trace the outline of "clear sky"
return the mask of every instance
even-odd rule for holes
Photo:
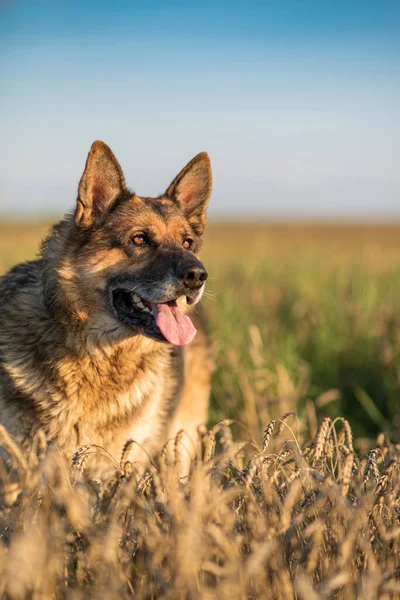
[[[180,1],[125,2],[34,0],[0,0],[0,215],[40,217],[62,213],[74,204],[77,186],[91,142],[101,138],[110,145],[123,167],[128,184],[140,194],[155,195],[163,191],[177,172],[199,151],[208,150],[212,161],[215,185],[210,213],[215,217],[315,218],[400,219],[400,0],[348,0]]]

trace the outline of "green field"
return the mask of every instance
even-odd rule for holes
[[[316,419],[325,416],[346,416],[354,429],[359,447],[364,451],[374,442],[370,439],[384,428],[396,439],[400,439],[400,227],[293,225],[211,224],[208,229],[202,256],[210,274],[204,303],[209,317],[217,367],[214,378],[210,425],[228,417],[238,421],[244,433],[259,441],[263,427],[273,417],[294,410],[299,417],[306,437],[315,433]],[[46,233],[46,225],[10,225],[0,227],[0,273],[17,262],[34,257],[41,237]]]
[[[212,421],[226,417],[239,418],[254,435],[272,418],[294,410],[305,427],[315,434],[316,417],[341,415],[348,418],[356,434],[360,448],[365,450],[369,443],[366,439],[383,429],[400,439],[400,344],[400,228],[393,227],[253,226],[211,227],[203,255],[210,272],[207,306],[215,343],[218,369],[215,376]]]
[[[216,364],[209,417],[209,433],[204,433],[191,479],[178,482],[179,440],[175,442],[175,462],[160,459],[144,476],[137,475],[127,453],[109,480],[100,484],[85,477],[85,465],[91,450],[82,450],[76,460],[72,481],[53,454],[46,455],[43,439],[37,439],[38,452],[24,457],[1,429],[0,439],[14,467],[0,466],[0,598],[184,598],[353,599],[398,598],[400,593],[400,424],[400,226],[340,226],[288,224],[213,224],[209,226],[202,256],[210,274],[204,303],[209,317]],[[21,260],[33,258],[45,225],[8,224],[0,226],[0,272]]]

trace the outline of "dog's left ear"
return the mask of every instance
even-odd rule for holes
[[[103,141],[94,141],[88,155],[84,172],[79,183],[77,203],[75,214],[75,221],[76,225],[82,228],[87,229],[93,225],[102,221],[112,208],[119,197],[121,197],[126,189],[122,170],[118,162],[110,148]]]
[[[192,227],[197,234],[201,235],[204,231],[206,219],[206,209],[212,188],[212,177],[210,160],[206,152],[202,152],[193,158],[178,175],[167,189],[166,196],[178,202]]]

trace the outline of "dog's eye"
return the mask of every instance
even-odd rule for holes
[[[183,243],[183,248],[188,249],[188,250],[192,248],[193,244],[193,240],[189,238],[187,238]]]
[[[137,245],[135,246],[140,246],[144,245],[148,243],[148,241],[147,237],[143,234],[138,234],[132,237],[132,239],[133,244]]]

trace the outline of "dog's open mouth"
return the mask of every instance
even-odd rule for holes
[[[156,303],[145,299],[133,292],[122,289],[115,289],[112,294],[112,302],[117,316],[123,320],[137,324],[139,319],[148,318],[155,323],[163,336],[170,343],[180,346],[189,344],[196,335],[196,330],[189,317],[181,312],[177,304],[176,300],[165,302]],[[194,302],[187,296],[187,304]]]

